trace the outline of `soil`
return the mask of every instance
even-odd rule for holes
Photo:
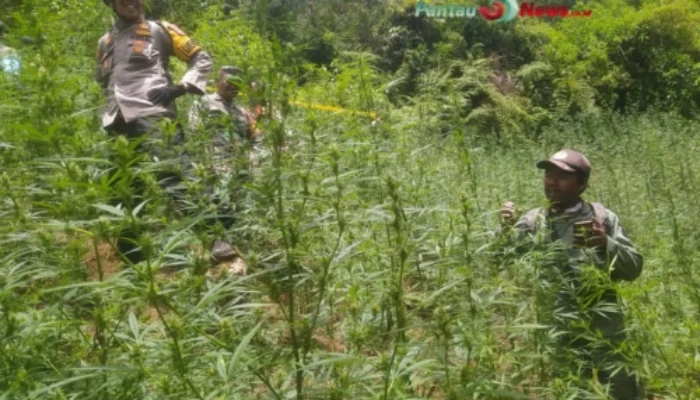
[[[91,243],[89,248],[83,257],[83,260],[89,279],[95,281],[99,280],[99,269],[101,264],[103,275],[103,279],[106,280],[117,274],[121,270],[119,257],[118,257],[111,244],[106,242],[102,242],[97,244],[97,253]]]

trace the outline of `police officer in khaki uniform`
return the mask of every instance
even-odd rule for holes
[[[158,22],[148,21],[143,18],[142,0],[104,0],[106,4],[112,6],[120,19],[114,27],[99,40],[97,54],[98,67],[96,79],[107,92],[107,105],[102,118],[102,124],[108,130],[131,135],[143,133],[154,126],[148,121],[176,117],[174,100],[187,93],[201,95],[205,94],[206,83],[212,67],[211,58],[176,26],[167,22]],[[169,70],[169,58],[173,55],[188,64],[188,69],[180,83],[174,85]]]
[[[583,367],[585,377],[598,370],[598,381],[609,385],[612,398],[620,400],[635,400],[644,398],[643,386],[635,374],[624,368],[616,372],[617,367],[627,362],[616,349],[625,339],[624,319],[615,290],[606,281],[633,281],[640,275],[643,267],[643,258],[624,232],[617,215],[600,204],[585,202],[581,196],[586,191],[592,167],[585,155],[573,150],[565,149],[538,163],[537,167],[545,170],[544,190],[550,206],[533,209],[517,221],[515,205],[506,201],[500,212],[503,228],[515,225],[515,241],[520,252],[538,249],[549,250],[549,255],[540,267],[544,278],[555,286],[553,325],[559,330],[563,354],[571,354],[568,360],[558,356],[562,362],[572,362]],[[594,268],[593,273],[586,269],[587,264]],[[606,278],[602,278],[596,271],[601,271]]]
[[[113,8],[119,19],[111,30],[99,39],[97,50],[96,80],[103,88],[107,99],[102,116],[102,125],[112,136],[123,135],[130,139],[139,140],[138,152],[154,161],[172,157],[181,158],[174,148],[184,140],[182,130],[178,128],[175,137],[166,138],[160,128],[163,121],[176,119],[175,99],[188,93],[199,95],[204,94],[207,80],[212,68],[211,58],[181,30],[176,26],[167,22],[155,22],[144,19],[142,0],[104,0],[105,4]],[[135,242],[138,233],[128,229],[120,235],[118,246],[125,260],[132,263],[140,261],[142,256]],[[180,174],[172,171],[158,171],[158,182],[176,199],[181,196],[176,187],[181,180]],[[180,83],[174,83],[169,71],[169,59],[174,55],[189,66]],[[125,202],[127,207],[135,207],[133,199],[126,197]],[[138,184],[132,187],[138,197],[142,190]]]

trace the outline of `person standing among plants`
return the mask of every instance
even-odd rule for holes
[[[212,135],[208,149],[212,155],[214,171],[217,175],[224,175],[231,172],[242,174],[246,168],[245,162],[246,144],[255,134],[252,115],[244,108],[237,103],[237,99],[243,85],[242,70],[233,66],[224,66],[219,70],[216,92],[203,96],[194,102],[189,112],[189,122],[191,130],[203,132],[207,135]],[[217,239],[212,250],[212,256],[218,260],[227,260],[237,255],[238,251],[226,241]],[[234,220],[232,215],[234,207],[229,200],[214,196],[219,203],[219,208],[223,211],[218,220],[223,224],[225,231],[230,228]],[[230,193],[229,189],[223,192]]]
[[[557,283],[554,304],[554,326],[562,333],[559,337],[560,343],[574,357],[561,361],[579,364],[585,378],[597,370],[597,378],[603,384],[609,384],[612,398],[622,400],[644,399],[644,387],[634,372],[628,372],[626,368],[616,369],[626,361],[619,351],[619,346],[626,338],[624,320],[615,289],[609,286],[609,281],[633,281],[640,275],[643,267],[643,257],[625,234],[617,215],[598,203],[588,203],[581,198],[587,188],[592,167],[585,155],[573,150],[565,149],[538,163],[537,167],[545,170],[544,189],[549,205],[531,210],[518,220],[514,203],[506,202],[500,211],[502,228],[514,227],[515,240],[520,250],[533,250],[543,245],[552,251],[540,267],[547,282]]]
[[[194,103],[189,113],[190,126],[194,129],[200,128],[213,133],[213,151],[221,158],[225,154],[230,154],[233,148],[242,146],[245,141],[252,138],[256,135],[253,114],[237,103],[237,98],[244,84],[242,76],[243,70],[233,66],[225,66],[220,69],[217,81],[217,92],[203,96]]]
[[[112,28],[98,40],[97,55],[96,81],[102,86],[107,100],[102,116],[102,125],[112,137],[123,136],[130,141],[138,141],[137,152],[153,161],[161,161],[174,157],[187,169],[186,160],[175,150],[184,140],[182,131],[178,125],[174,126],[174,134],[164,127],[176,119],[175,99],[186,94],[201,95],[205,93],[206,83],[212,67],[212,59],[179,28],[171,23],[148,21],[144,17],[142,0],[104,0],[105,4],[113,9],[119,19]],[[133,263],[142,260],[142,255],[136,243],[137,232],[127,229],[119,236],[118,247],[126,261]],[[182,180],[181,173],[171,169],[157,172],[159,184],[177,200],[182,196],[177,187]],[[169,58],[174,55],[189,66],[180,83],[174,84],[169,71]],[[133,209],[136,205],[134,199],[142,194],[141,184],[130,184],[135,197],[125,196],[125,206]]]

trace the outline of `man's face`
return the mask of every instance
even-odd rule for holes
[[[219,79],[218,88],[218,93],[224,100],[229,101],[233,100],[238,94],[239,90],[238,86],[232,84],[227,81],[233,76],[229,74],[222,74]]]
[[[122,20],[129,21],[137,21],[142,17],[143,13],[143,0],[113,0],[114,8],[117,14]]]
[[[546,197],[553,203],[560,203],[567,204],[576,201],[587,187],[587,181],[584,180],[580,181],[576,174],[572,172],[565,171],[553,166],[549,166],[545,172],[544,181],[544,188]]]

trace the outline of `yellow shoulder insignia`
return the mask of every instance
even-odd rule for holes
[[[187,61],[193,57],[200,49],[200,46],[196,45],[180,28],[175,25],[162,20],[161,24],[166,29],[172,40],[173,46],[173,52],[177,58],[183,61]]]
[[[100,61],[104,60],[105,55],[107,52],[107,47],[111,44],[112,38],[111,33],[107,33],[101,37],[98,41],[96,52],[96,58]]]
[[[176,33],[181,36],[186,36],[186,34],[176,25],[166,21],[162,21],[163,26],[167,28],[166,29],[174,31]]]

